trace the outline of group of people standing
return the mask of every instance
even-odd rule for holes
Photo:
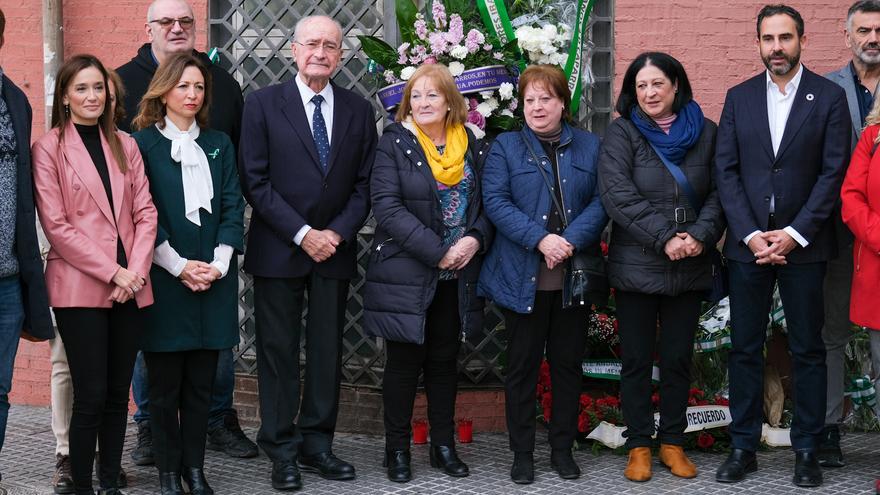
[[[526,125],[490,140],[466,119],[468,107],[446,66],[423,64],[408,80],[394,120],[378,139],[373,108],[363,97],[330,83],[342,55],[342,28],[331,17],[309,16],[298,21],[291,49],[299,72],[291,81],[254,91],[243,103],[236,81],[193,49],[195,20],[185,0],[155,0],[147,12],[148,44],[116,75],[90,54],[70,57],[59,70],[54,93],[52,129],[28,150],[30,110],[22,93],[3,75],[0,103],[0,223],[0,254],[3,346],[1,421],[4,428],[15,340],[23,327],[36,340],[54,337],[48,306],[54,310],[58,331],[53,343],[53,427],[59,439],[55,493],[91,494],[94,463],[102,495],[119,494],[126,480],[120,468],[129,390],[133,378],[139,441],[131,456],[137,464],[157,464],[161,494],[212,494],[203,469],[206,442],[237,457],[255,457],[258,449],[241,431],[232,407],[232,347],[238,344],[238,255],[244,252],[244,270],[253,275],[261,425],[256,441],[272,461],[271,484],[278,491],[302,488],[301,470],[332,480],[353,480],[356,469],[331,451],[338,409],[346,300],[357,265],[357,234],[372,209],[377,224],[364,287],[364,329],[388,343],[383,390],[387,476],[394,483],[412,480],[410,445],[413,406],[420,375],[427,394],[431,466],[453,477],[469,476],[469,466],[457,455],[453,433],[459,345],[481,326],[485,298],[501,309],[507,340],[505,395],[513,483],[535,481],[535,391],[542,357],[549,361],[554,392],[549,423],[550,467],[565,480],[582,474],[573,456],[585,336],[592,301],[571,304],[564,289],[569,262],[577,255],[600,257],[599,241],[611,220],[607,275],[616,297],[622,353],[621,394],[629,455],[624,477],[639,482],[650,480],[653,436],[659,437],[659,459],[676,477],[693,478],[698,470],[683,451],[693,340],[701,304],[713,286],[720,239],[729,268],[732,330],[730,385],[732,451],[715,474],[719,482],[738,482],[755,469],[762,419],[763,348],[772,289],[778,283],[785,309],[795,378],[794,485],[820,486],[823,466],[841,466],[842,369],[832,358],[848,341],[843,322],[880,329],[874,298],[878,297],[880,182],[870,171],[880,128],[880,105],[871,103],[880,71],[880,0],[859,0],[848,11],[846,35],[854,60],[826,80],[799,63],[806,38],[801,14],[787,5],[767,5],[757,14],[757,46],[767,70],[729,90],[718,126],[703,115],[682,64],[667,53],[645,52],[628,66],[605,141],[573,125],[567,79],[557,66],[531,65],[518,78],[518,95]],[[653,423],[650,379],[655,355],[661,371],[659,426]],[[34,203],[51,246],[43,274],[34,227]],[[245,250],[243,222],[245,199],[254,208]],[[880,368],[880,332],[871,331],[875,369]],[[305,370],[300,370],[300,340],[307,340]]]

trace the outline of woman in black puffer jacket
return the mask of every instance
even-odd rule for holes
[[[493,228],[482,208],[480,176],[484,146],[465,125],[467,106],[445,65],[422,65],[408,81],[395,122],[386,128],[380,140],[371,176],[371,195],[376,231],[365,282],[363,325],[368,334],[386,339],[387,357],[383,381],[383,393],[387,475],[391,481],[406,482],[412,478],[409,449],[413,406],[420,372],[424,375],[431,439],[430,462],[433,467],[442,468],[448,476],[466,477],[470,470],[456,455],[453,433],[458,372],[457,355],[465,334],[481,329],[483,301],[475,292],[483,254],[492,241]]]
[[[626,72],[616,109],[621,116],[610,125],[599,157],[599,181],[602,203],[613,222],[609,254],[609,280],[615,290],[623,361],[621,395],[630,459],[624,476],[636,482],[651,478],[650,449],[655,430],[651,404],[651,378],[654,353],[659,334],[660,377],[660,459],[677,477],[696,477],[696,468],[683,453],[685,414],[689,389],[693,341],[703,297],[713,284],[710,254],[725,228],[724,218],[712,178],[712,166],[716,125],[704,117],[693,96],[685,71],[679,62],[665,53],[644,53],[635,59]],[[659,154],[686,177],[691,190],[680,186]]]

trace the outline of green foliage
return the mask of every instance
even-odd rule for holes
[[[397,62],[398,56],[397,51],[392,47],[382,40],[374,36],[370,36],[358,35],[358,39],[360,40],[362,49],[367,56],[386,69],[390,69],[394,70],[400,66]]]
[[[417,38],[415,32],[414,24],[418,13],[418,8],[414,0],[396,0],[395,5],[397,21],[401,36],[402,41],[411,44],[415,42]]]
[[[479,18],[479,12],[476,6],[476,2],[472,0],[444,0],[443,2],[448,15],[455,13],[460,15],[462,19],[466,21],[471,19],[475,19]],[[429,4],[426,8],[430,8]]]

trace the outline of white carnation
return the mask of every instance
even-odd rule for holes
[[[450,55],[455,58],[461,60],[467,57],[469,53],[466,47],[461,45],[457,45],[450,50]]]
[[[513,112],[508,109],[505,109],[500,112],[501,115],[509,117],[514,117],[514,116]]]
[[[460,62],[454,61],[448,64],[448,68],[450,72],[453,77],[457,77],[462,74],[466,67]]]
[[[486,103],[489,107],[491,111],[498,109],[500,105],[498,100],[494,97],[490,97],[485,100],[484,103]]]
[[[476,111],[480,113],[484,117],[489,117],[492,113],[492,108],[485,102],[478,104],[477,108],[476,106]]]
[[[417,70],[416,67],[411,66],[407,66],[401,70],[400,77],[400,79],[405,81],[410,79],[416,70]]]
[[[509,83],[510,82],[506,82],[501,84],[498,91],[501,99],[504,100],[509,100],[513,98],[513,93],[514,89],[513,84]]]

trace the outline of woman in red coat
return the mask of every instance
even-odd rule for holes
[[[854,249],[854,267],[850,311],[850,319],[853,323],[869,328],[873,369],[875,373],[875,388],[880,386],[880,377],[876,376],[880,370],[880,307],[877,303],[880,299],[880,153],[876,153],[880,136],[880,98],[866,119],[867,125],[853,154],[841,191],[843,220],[855,236]]]

